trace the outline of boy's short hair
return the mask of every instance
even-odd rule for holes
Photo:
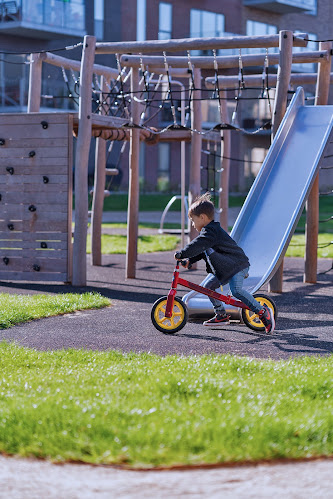
[[[189,209],[188,216],[191,217],[192,215],[199,216],[204,213],[209,219],[213,220],[214,218],[215,212],[215,208],[213,202],[211,201],[211,197],[210,193],[206,192],[206,193],[198,197],[191,205]]]

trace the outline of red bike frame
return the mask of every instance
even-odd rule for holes
[[[244,303],[229,296],[221,294],[191,282],[179,277],[179,269],[180,261],[177,261],[173,276],[173,279],[170,291],[169,291],[167,300],[165,316],[169,318],[172,317],[173,306],[174,304],[174,299],[177,291],[177,287],[179,284],[185,287],[221,301],[225,303],[236,307],[246,309],[250,309]]]

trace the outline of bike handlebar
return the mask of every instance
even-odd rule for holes
[[[187,262],[187,260],[177,260],[177,264],[178,263],[184,267],[185,268],[189,269],[193,266],[192,265],[190,262],[189,264],[186,268]]]

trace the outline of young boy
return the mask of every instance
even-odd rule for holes
[[[265,327],[267,333],[273,333],[275,326],[274,312],[265,305],[261,306],[250,293],[243,289],[243,281],[248,274],[250,263],[244,252],[220,225],[219,223],[214,221],[215,208],[210,199],[210,194],[206,193],[196,199],[194,203],[190,206],[188,215],[194,227],[200,234],[179,252],[175,253],[175,259],[180,260],[187,259],[186,268],[191,264],[201,259],[206,261],[206,269],[209,274],[209,280],[204,284],[206,288],[214,290],[220,286],[229,283],[231,292],[235,298],[239,299],[258,315]],[[210,297],[216,315],[202,324],[206,326],[228,325],[230,317],[226,313],[223,302]]]

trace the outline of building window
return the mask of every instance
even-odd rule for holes
[[[137,0],[137,41],[142,41],[146,40],[146,0]]]
[[[268,24],[256,21],[248,20],[246,26],[246,32],[247,36],[256,36],[269,35],[273,35],[278,33],[277,26]],[[266,52],[266,49],[262,48],[255,49],[246,49],[243,53],[262,53]],[[275,52],[279,49],[277,47],[275,48],[268,49],[269,52]]]
[[[95,35],[97,39],[103,39],[104,35],[104,0],[94,0],[94,29]]]
[[[303,72],[316,72],[316,63],[298,63],[292,65],[292,71]],[[310,51],[314,51],[318,50],[318,43],[314,41],[309,41],[306,47],[294,47],[293,50],[294,53],[299,52]],[[308,33],[309,39],[312,40],[316,40],[317,36],[316,35],[312,33]],[[297,34],[302,33],[302,31],[296,31],[293,33]]]
[[[213,12],[195,9],[191,9],[190,14],[190,38],[213,37],[219,37],[223,36],[224,32],[224,25],[225,19],[223,14],[218,14]],[[211,51],[202,51],[196,50],[191,52],[192,55],[206,55],[211,54]]]
[[[305,4],[306,7],[310,9],[309,10],[305,12],[306,14],[317,15],[317,0],[302,0],[302,3]]]
[[[66,0],[43,0],[38,2],[35,0],[24,0],[22,7],[22,20],[31,23],[40,24],[46,27],[49,26],[56,27],[79,30],[81,31],[85,29],[85,15],[84,11],[85,7],[83,0],[71,0],[70,2]]]
[[[157,191],[168,191],[170,184],[170,145],[166,143],[160,143],[158,146],[158,157],[157,180]]]
[[[159,24],[158,39],[163,40],[172,39],[172,5],[164,2],[160,2],[159,7]]]
[[[17,112],[26,112],[26,98],[28,91],[29,72],[27,63],[25,64],[26,59],[25,56],[13,54],[9,55],[3,54],[0,60],[0,113]]]

